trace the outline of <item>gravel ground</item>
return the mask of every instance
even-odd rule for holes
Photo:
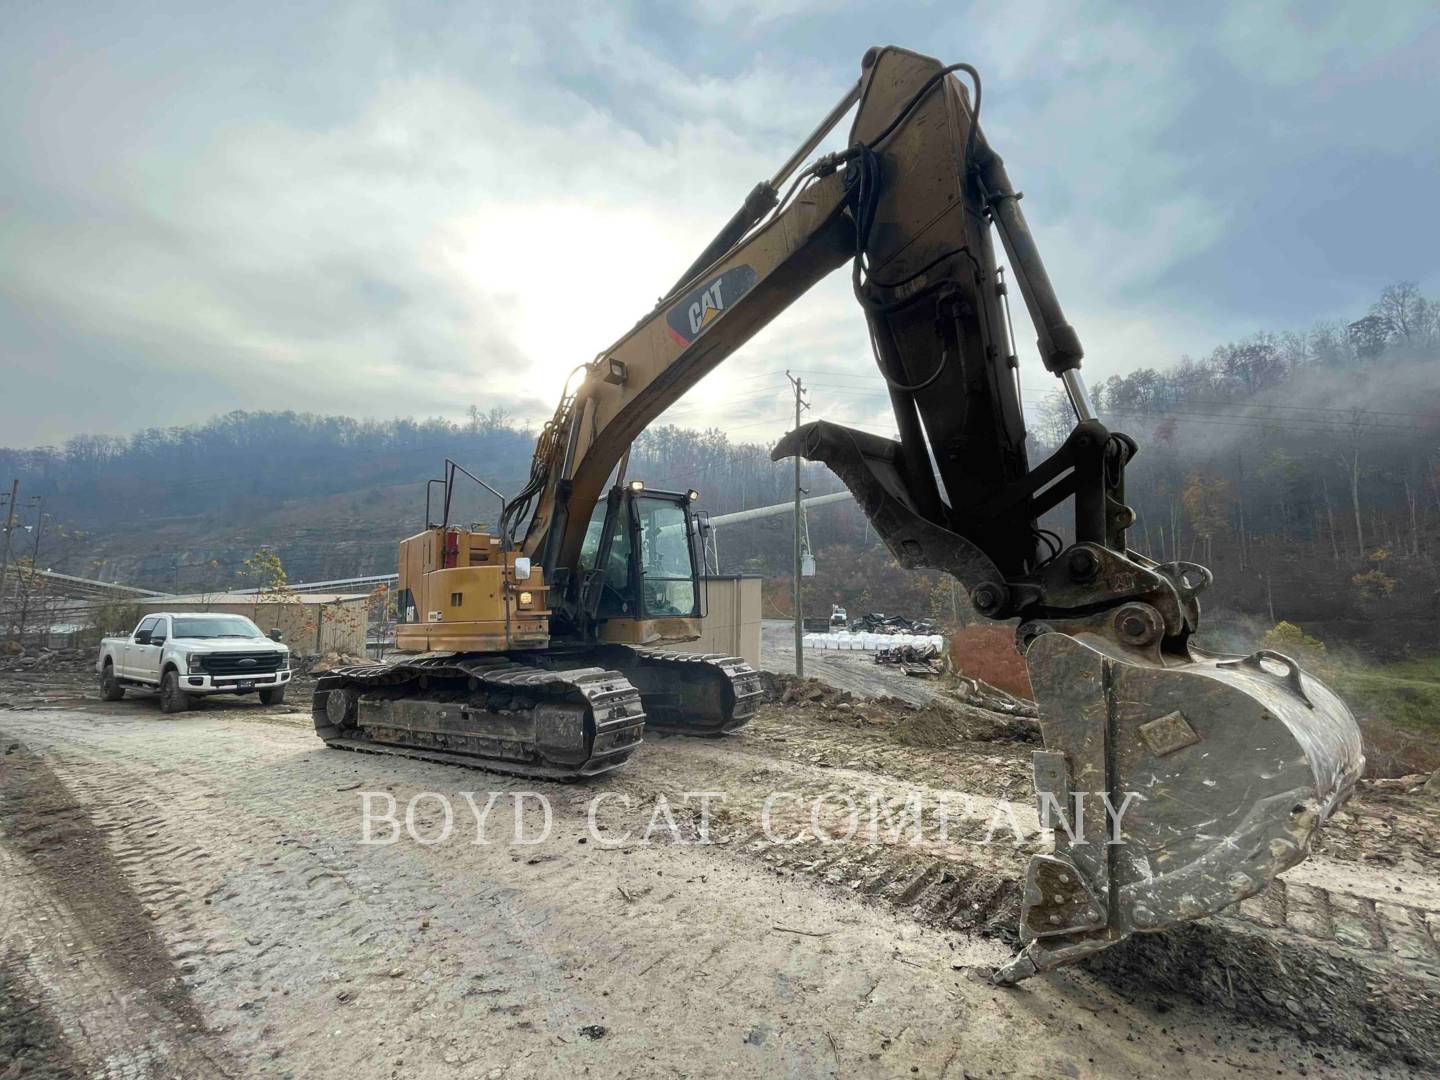
[[[920,705],[945,700],[943,690],[930,681],[905,675],[894,667],[875,663],[873,653],[806,649],[804,653],[805,675],[861,696],[891,696]],[[782,620],[763,620],[762,625],[762,669],[790,674],[795,671],[794,622]]]
[[[979,739],[962,723],[946,746],[907,744],[913,717],[899,707],[837,701],[766,707],[747,729],[725,740],[653,738],[621,772],[585,786],[523,782],[424,762],[327,750],[314,738],[306,710],[231,699],[167,718],[149,697],[100,703],[84,676],[0,678],[0,1075],[462,1077],[633,1076],[1051,1076],[1410,1075],[1383,1045],[1360,1054],[1330,1032],[1190,1001],[1185,987],[1156,992],[1144,967],[1062,971],[1004,991],[983,979],[1006,956],[1018,871],[1041,840],[1027,806],[1030,744]],[[1292,887],[1370,904],[1400,900],[1422,914],[1440,910],[1434,827],[1406,794],[1389,792],[1354,803],[1329,852],[1302,865]],[[929,830],[919,844],[768,843],[759,820],[767,792],[797,793],[774,803],[773,832],[788,839],[810,827],[816,797],[826,796],[821,823],[838,831],[840,799],[874,794],[892,810],[917,791],[927,812],[960,790],[972,796],[971,814],[943,836]],[[439,843],[362,844],[364,793],[405,806],[422,791],[447,795],[455,811],[453,831]],[[977,844],[995,806],[1020,799],[1007,843]],[[439,799],[416,802],[415,832],[434,841],[445,827]],[[545,825],[537,798],[514,802],[526,790],[548,798],[553,821],[544,843],[515,845],[516,822],[535,835]],[[1387,963],[1400,945],[1382,929],[1364,946],[1325,941]],[[1273,912],[1233,913],[1234,926],[1274,935]],[[495,796],[482,845],[464,791],[482,808]],[[685,792],[725,792],[706,819]],[[1240,939],[1219,920],[1205,923],[1227,943]]]

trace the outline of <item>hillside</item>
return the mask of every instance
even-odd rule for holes
[[[1330,642],[1393,658],[1433,653],[1440,608],[1440,305],[1403,282],[1387,289],[1362,319],[1321,323],[1306,332],[1257,334],[1162,370],[1141,369],[1095,387],[1103,417],[1136,437],[1142,450],[1128,472],[1127,499],[1138,513],[1130,544],[1158,560],[1197,560],[1215,569],[1217,582],[1207,602],[1212,633],[1247,640],[1285,619]],[[534,436],[499,412],[472,407],[466,420],[366,420],[292,412],[228,413],[196,427],[145,430],[130,436],[76,436],[61,447],[0,450],[0,477],[19,476],[23,503],[37,494],[50,517],[40,547],[40,566],[181,592],[236,584],[243,562],[260,546],[277,551],[293,581],[389,572],[396,541],[422,525],[424,484],[450,455],[503,491],[516,491],[527,474]],[[821,571],[806,587],[807,605],[825,613],[829,603],[963,617],[964,601],[934,575],[902,573],[890,562],[854,506],[818,510],[809,521]],[[700,488],[705,508],[716,514],[790,499],[792,467],[769,461],[768,446],[733,442],[725,433],[664,426],[645,433],[635,446],[629,473],[659,485]],[[780,517],[722,533],[722,570],[750,570],[783,580],[791,563],[790,522]],[[1033,462],[1057,446],[1070,424],[1062,398],[1031,392]],[[488,495],[457,507],[460,518],[493,521],[496,504]],[[805,487],[814,495],[838,489],[838,481],[822,468],[806,468]],[[1069,529],[1059,516],[1044,523],[1062,543]]]

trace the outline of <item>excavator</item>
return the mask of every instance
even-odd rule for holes
[[[576,780],[616,768],[639,749],[646,728],[717,737],[745,725],[759,702],[759,676],[740,658],[670,652],[660,647],[698,637],[704,602],[695,491],[658,491],[627,475],[629,446],[648,424],[823,277],[847,265],[899,437],[886,438],[821,420],[791,430],[773,452],[824,463],[846,484],[899,564],[953,574],[984,619],[1013,621],[1040,708],[1043,747],[1033,758],[1035,792],[1054,850],[1031,858],[1022,883],[1021,951],[995,978],[1005,984],[1080,959],[1129,936],[1204,916],[1257,893],[1305,856],[1319,828],[1350,793],[1364,765],[1357,723],[1338,696],[1289,657],[1266,649],[1243,657],[1209,655],[1193,644],[1210,571],[1189,561],[1157,562],[1128,547],[1125,472],[1138,444],[1101,421],[1080,372],[1083,350],[1057,299],[1004,164],[979,127],[983,91],[977,69],[886,46],[865,53],[858,80],[773,177],[760,183],[669,291],[629,332],[572,375],[558,408],[539,436],[527,484],[500,505],[495,528],[451,520],[458,485],[475,478],[452,462],[427,491],[426,529],[401,543],[395,661],[333,672],[318,681],[313,706],[318,735],[332,746],[407,754],[528,775]],[[1029,464],[1009,293],[1018,286],[1044,368],[1059,379],[1077,420],[1069,437],[1046,460]],[[1065,542],[1039,520],[1068,501],[1074,536]],[[846,148],[815,156],[824,139],[854,109]],[[997,234],[1010,276],[997,264]]]

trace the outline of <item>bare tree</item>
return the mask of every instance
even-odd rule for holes
[[[1363,557],[1365,549],[1364,530],[1359,493],[1360,457],[1362,438],[1373,424],[1366,410],[1356,408],[1351,410],[1348,426],[1350,437],[1350,448],[1338,460],[1348,471],[1357,543],[1357,557]]]
[[[1440,315],[1440,306],[1428,301],[1421,293],[1417,282],[1401,281],[1387,286],[1371,309],[1371,316],[1383,320],[1394,342],[1407,348],[1426,347],[1434,343],[1437,319]]]

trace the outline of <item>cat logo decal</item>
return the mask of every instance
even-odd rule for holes
[[[747,265],[733,266],[704,284],[687,293],[666,313],[666,325],[672,337],[680,346],[688,346],[705,331],[710,324],[752,288],[758,279],[756,272]]]

